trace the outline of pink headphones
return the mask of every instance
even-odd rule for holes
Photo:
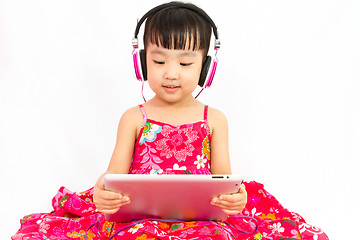
[[[198,85],[202,88],[196,97],[206,88],[210,87],[213,81],[217,66],[218,61],[216,56],[217,52],[220,47],[220,41],[218,37],[217,28],[211,18],[201,9],[193,5],[189,5],[184,3],[178,2],[173,2],[171,3],[166,3],[158,6],[148,11],[138,22],[132,42],[133,48],[133,60],[136,79],[144,83],[147,79],[146,59],[145,52],[142,48],[141,51],[138,47],[138,42],[137,37],[141,26],[148,16],[162,9],[173,6],[178,7],[189,9],[196,12],[207,20],[212,27],[215,38],[215,48],[214,46],[215,53],[215,57],[207,56],[203,64],[200,76]]]

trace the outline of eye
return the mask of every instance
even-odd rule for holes
[[[188,66],[192,65],[192,63],[180,63],[181,66]]]
[[[155,64],[164,64],[165,62],[153,60]]]

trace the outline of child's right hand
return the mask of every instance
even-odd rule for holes
[[[130,203],[130,198],[127,196],[123,196],[119,193],[106,190],[105,191],[104,181],[103,179],[105,174],[103,174],[98,180],[95,186],[94,187],[93,200],[97,209],[101,212],[105,214],[112,214],[117,212],[120,208],[120,207]]]

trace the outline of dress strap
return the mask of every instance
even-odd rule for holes
[[[143,105],[141,104],[139,105],[138,105],[143,115],[143,120],[142,127],[145,126],[145,125],[147,121],[147,115]]]
[[[204,112],[204,120],[207,121],[208,109],[208,105],[205,105]]]

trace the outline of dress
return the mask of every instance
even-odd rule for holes
[[[50,213],[37,213],[25,216],[21,221],[21,227],[12,240],[24,239],[108,239],[116,233],[115,239],[132,239],[136,240],[147,239],[151,240],[190,239],[196,240],[241,239],[302,239],[306,240],[313,239],[324,240],[328,239],[325,233],[319,228],[307,224],[301,216],[284,208],[274,197],[265,190],[262,184],[252,181],[245,183],[248,196],[248,201],[242,214],[231,216],[223,223],[208,221],[178,222],[163,222],[156,220],[147,220],[137,223],[121,223],[107,222],[103,214],[98,212],[92,201],[93,188],[81,193],[74,193],[62,186],[52,201],[54,211]],[[129,172],[131,174],[210,174],[210,145],[211,139],[209,126],[207,120],[207,105],[204,109],[204,119],[198,122],[176,126],[148,119],[143,105],[139,105],[144,117],[143,125],[138,137],[134,150],[134,157]],[[245,235],[244,231],[250,232],[255,229],[255,221],[246,222],[241,216],[250,216],[256,219],[258,224],[257,232]]]

